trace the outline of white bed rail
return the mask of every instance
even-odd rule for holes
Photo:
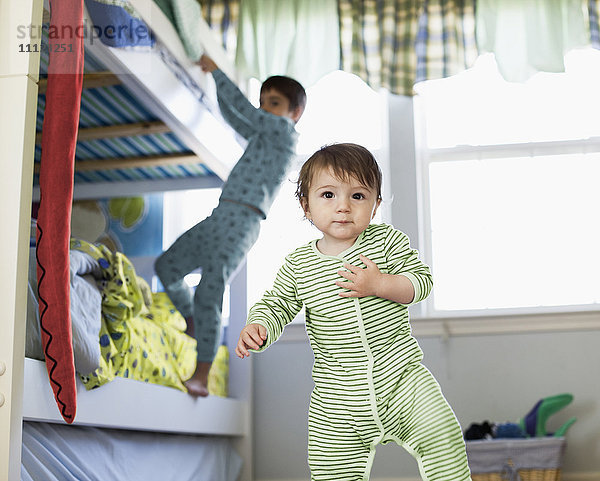
[[[214,396],[195,399],[187,394],[175,389],[118,377],[100,388],[89,391],[78,380],[77,393],[77,414],[74,424],[125,429],[212,435],[235,436],[245,436],[249,434],[246,430],[247,407],[245,402],[239,400]],[[55,404],[45,365],[42,361],[26,358],[25,366],[23,410],[23,420],[34,421],[64,423]]]

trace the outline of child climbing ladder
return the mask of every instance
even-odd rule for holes
[[[173,303],[186,319],[189,334],[194,335],[198,343],[197,367],[192,377],[185,383],[189,393],[194,396],[208,396],[208,375],[219,344],[222,302],[226,283],[239,266],[258,237],[261,221],[265,219],[276,195],[289,170],[295,151],[297,133],[294,126],[303,113],[306,101],[305,89],[295,80],[282,76],[269,77],[262,85],[260,95],[260,108],[255,108],[209,57],[203,55],[199,62],[204,72],[211,72],[216,83],[219,106],[225,119],[241,135],[248,140],[247,148],[232,170],[222,190],[218,205],[210,216],[183,234],[156,261],[155,270]],[[201,280],[194,294],[184,281],[184,276],[198,268],[202,269]]]

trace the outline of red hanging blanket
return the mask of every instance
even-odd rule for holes
[[[37,224],[37,268],[41,332],[47,368],[54,395],[61,414],[67,423],[74,422],[76,411],[76,390],[69,303],[69,246],[75,149],[77,136],[82,85],[84,52],[83,0],[50,0],[51,18],[49,30],[49,58],[46,103],[42,132],[40,176],[40,202]]]

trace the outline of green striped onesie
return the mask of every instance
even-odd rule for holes
[[[263,324],[269,334],[261,350],[273,343],[304,305],[306,309],[306,329],[314,355],[313,376],[315,386],[311,395],[308,424],[309,430],[308,460],[313,481],[349,481],[368,480],[377,444],[394,441],[405,448],[417,459],[423,480],[463,481],[471,480],[460,426],[433,376],[421,363],[423,354],[416,340],[412,337],[407,306],[377,297],[345,298],[338,295],[341,288],[334,283],[342,278],[337,273],[345,262],[365,268],[359,258],[360,253],[373,261],[382,273],[406,276],[413,283],[415,292],[413,303],[423,300],[430,292],[432,284],[429,268],[418,259],[417,251],[410,248],[408,237],[389,225],[370,224],[359,236],[353,246],[337,256],[327,256],[318,251],[315,240],[297,249],[287,257],[276,278],[274,285],[250,311],[248,323]]]

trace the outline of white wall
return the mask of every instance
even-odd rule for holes
[[[571,416],[579,418],[568,434],[563,481],[600,478],[600,330],[569,332],[566,325],[564,332],[517,334],[457,336],[445,340],[438,337],[419,338],[425,355],[424,363],[435,374],[464,429],[472,422],[487,420],[495,422],[515,421],[526,414],[539,398],[563,392],[571,392],[575,397],[574,403],[549,420],[549,430],[555,429]],[[310,375],[313,359],[308,341],[301,336],[285,336],[262,354],[253,356],[254,400],[253,404],[255,480],[308,480],[307,453],[307,412],[312,383]],[[394,224],[411,236],[414,245],[418,245],[417,228],[412,201],[416,200],[414,158],[411,99],[391,97],[390,134],[391,180],[393,194],[392,219]],[[378,448],[372,472],[372,479],[419,478],[416,462],[393,443]],[[596,473],[595,475],[575,476],[571,473]]]

